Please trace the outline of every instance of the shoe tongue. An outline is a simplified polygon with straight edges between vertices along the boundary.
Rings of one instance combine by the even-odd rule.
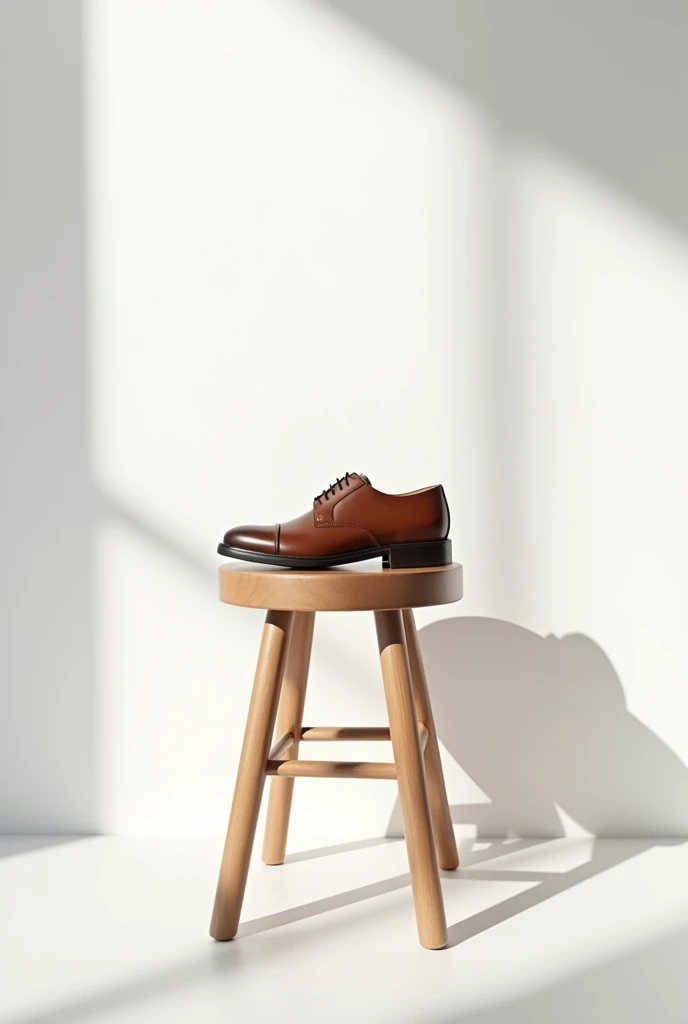
[[[366,483],[370,485],[371,485],[371,481],[370,480],[365,474],[360,473],[356,475],[358,475],[360,479],[362,479]]]

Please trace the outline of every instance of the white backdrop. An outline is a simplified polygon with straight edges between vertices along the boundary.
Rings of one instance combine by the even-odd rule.
[[[19,265],[8,247],[11,329],[2,339],[9,369],[8,472],[12,561],[6,581],[14,657],[2,684],[0,827],[6,831],[223,832],[261,627],[260,614],[221,607],[215,597],[216,542],[230,524],[291,518],[344,470],[366,472],[382,490],[398,491],[443,481],[452,507],[455,556],[465,564],[466,596],[461,606],[419,614],[456,820],[470,833],[688,834],[688,722],[685,572],[688,499],[686,376],[688,217],[681,187],[688,166],[677,79],[684,66],[671,48],[676,25],[617,24],[616,3],[501,6],[460,3],[330,3],[313,0],[96,0],[85,7],[59,0],[64,43],[33,71],[16,58],[12,103],[31,105],[45,134],[66,109],[76,111],[61,161],[14,117],[15,248],[40,194],[51,208],[36,222],[36,245]],[[306,717],[314,724],[381,723],[384,711],[372,621],[355,614],[319,618]],[[376,782],[315,782],[298,785],[291,836],[299,844],[351,839],[399,828],[393,788]],[[31,47],[51,27],[15,8],[10,28]],[[43,320],[35,309],[67,289],[74,306]],[[51,256],[35,271],[36,250]]]

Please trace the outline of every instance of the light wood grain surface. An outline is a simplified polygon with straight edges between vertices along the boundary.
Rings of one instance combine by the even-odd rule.
[[[413,694],[401,610],[375,612],[382,672],[390,725],[391,738],[396,766],[419,936],[422,945],[433,950],[447,945],[447,929],[426,786],[422,752]]]
[[[268,761],[267,774],[290,778],[298,777],[311,778],[321,778],[376,779],[380,780],[397,778],[397,772],[395,764],[391,762],[340,762],[334,761],[284,760]]]
[[[286,662],[277,717],[277,735],[292,734],[293,740],[277,752],[271,752],[271,760],[298,757],[298,753],[313,637],[315,617],[314,612],[295,612],[289,649]],[[263,849],[263,861],[269,865],[278,865],[284,862],[293,795],[294,777],[273,778],[271,783]]]
[[[311,726],[302,729],[301,737],[302,741],[330,742],[335,741],[390,741],[389,727],[347,727],[327,726],[315,727]]]
[[[443,777],[436,731],[413,613],[415,607],[452,603],[462,597],[462,567],[458,564],[440,567],[391,570],[369,565],[313,572],[229,563],[220,568],[220,598],[229,604],[268,609],[246,728],[211,925],[211,935],[218,939],[232,939],[237,932],[265,776],[272,776],[263,858],[268,865],[284,863],[294,778],[398,779],[419,936],[422,946],[438,950],[447,944],[447,931],[438,868],[454,869],[459,862]],[[302,726],[316,610],[373,610],[375,615],[389,726]],[[318,761],[298,759],[299,744],[303,741],[391,740],[395,762]]]
[[[302,611],[398,609],[440,605],[458,601],[462,596],[462,566],[456,563],[446,566],[409,569],[383,569],[376,565],[372,567],[350,567],[313,571],[258,566],[230,561],[219,568],[219,594],[222,602],[248,607]]]
[[[459,857],[446,790],[437,736],[413,611],[408,609],[403,612],[403,617],[414,697],[417,716],[427,729],[424,756],[428,797],[439,864],[443,870],[455,870],[459,865]]]
[[[219,940],[231,940],[237,932],[265,778],[265,768],[276,717],[281,684],[293,620],[293,613],[282,611],[268,611],[264,627],[242,749],[210,928],[211,936]]]

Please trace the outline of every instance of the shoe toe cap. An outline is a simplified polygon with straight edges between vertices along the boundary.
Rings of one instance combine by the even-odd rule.
[[[235,527],[225,533],[223,542],[225,546],[247,551],[264,554],[274,554],[276,550],[276,544],[277,530],[276,526],[256,526],[251,525]]]

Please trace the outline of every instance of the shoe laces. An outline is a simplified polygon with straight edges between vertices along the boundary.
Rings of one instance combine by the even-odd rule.
[[[335,495],[337,488],[341,491],[343,491],[345,486],[350,486],[350,475],[347,471],[344,478],[337,478],[336,482],[324,490],[314,498],[314,503],[322,504],[322,499],[329,501],[330,497]]]

